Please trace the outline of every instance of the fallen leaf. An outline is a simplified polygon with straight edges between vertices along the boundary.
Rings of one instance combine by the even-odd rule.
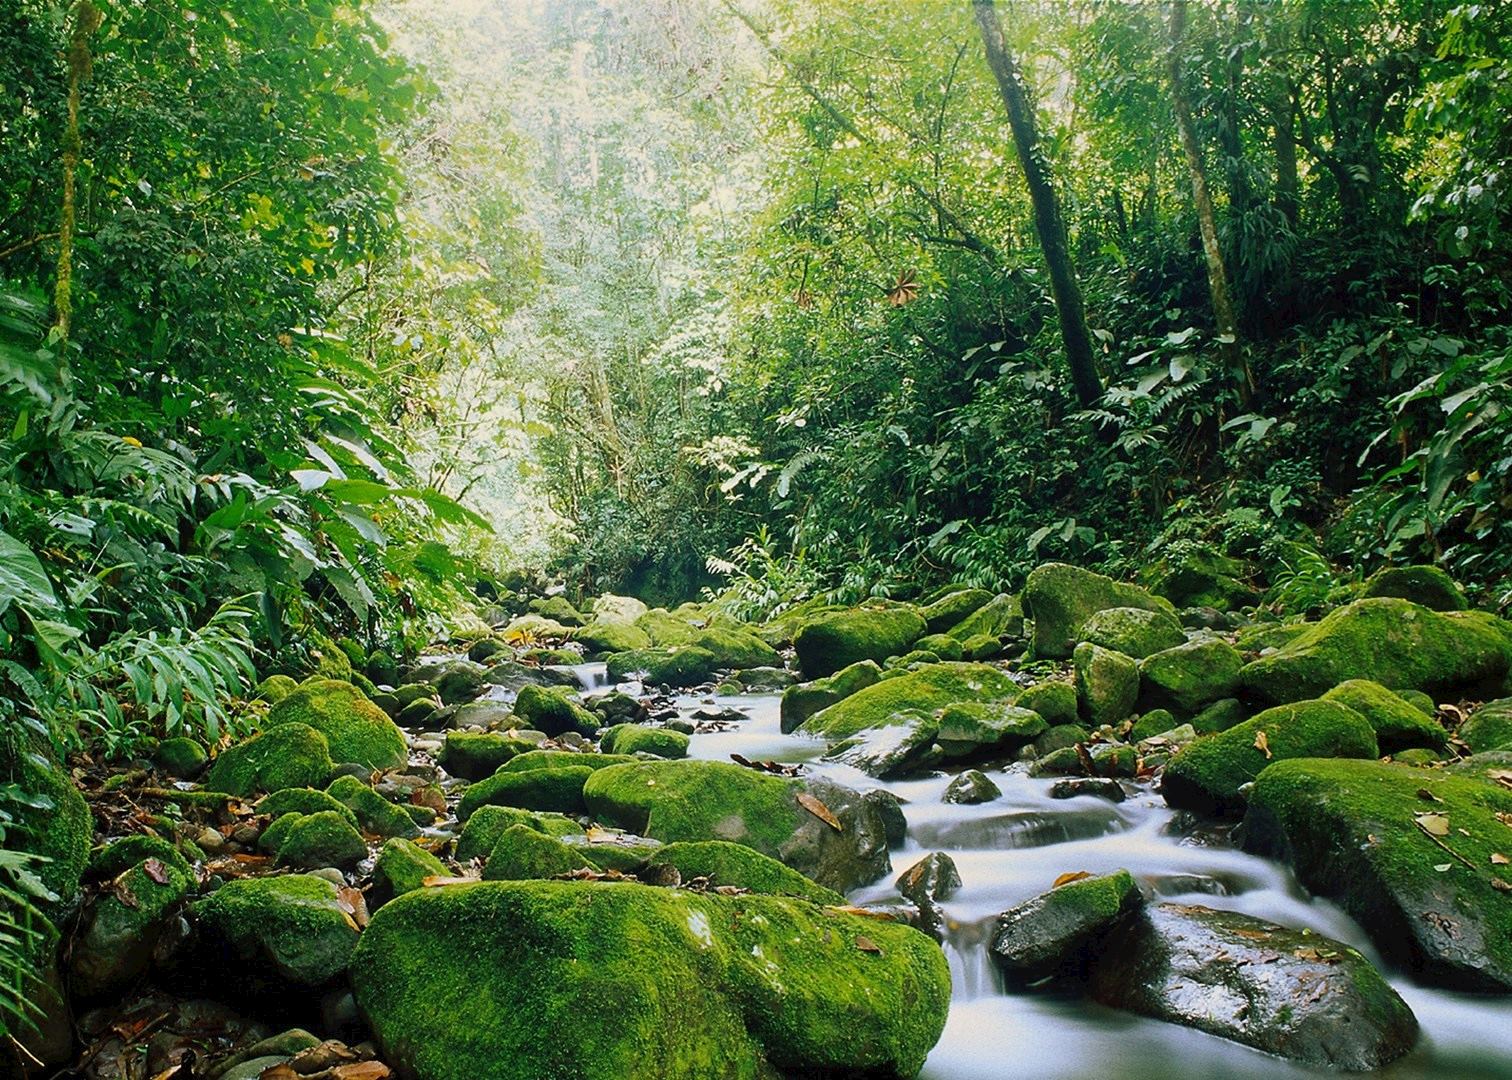
[[[1445,814],[1420,812],[1415,815],[1416,824],[1425,832],[1432,836],[1441,837],[1448,835],[1450,830],[1449,819]]]
[[[1502,879],[1493,877],[1491,880],[1491,884],[1494,889],[1505,892],[1512,892],[1512,883]]]
[[[430,875],[422,879],[422,887],[428,888],[441,887],[453,885],[476,883],[480,878],[460,876]]]
[[[349,886],[343,886],[338,889],[338,902],[345,914],[349,915],[359,930],[365,927],[369,920],[369,914],[365,902],[365,897],[359,889]]]
[[[281,1062],[262,1070],[259,1074],[259,1080],[300,1080],[300,1075],[286,1062]]]
[[[433,787],[416,788],[411,794],[411,804],[428,808],[435,811],[439,814],[445,814],[447,809],[444,796],[440,791]]]
[[[359,1054],[338,1040],[326,1040],[297,1054],[286,1063],[297,1075],[308,1076],[317,1073],[322,1073],[334,1067],[359,1061]]]
[[[1264,754],[1267,760],[1271,760],[1273,756],[1268,744],[1268,738],[1265,731],[1261,730],[1256,733],[1253,746]]]
[[[1421,788],[1417,790],[1417,797],[1425,801],[1442,802],[1439,797],[1427,788]]]
[[[855,939],[854,943],[856,948],[861,951],[881,955],[883,951],[880,947],[868,937],[864,935],[858,935]]]
[[[841,823],[823,802],[811,794],[804,792],[797,795],[799,805],[837,831],[844,831]]]
[[[340,1065],[334,1068],[331,1073],[332,1080],[383,1080],[391,1075],[391,1071],[388,1066],[377,1060]]]
[[[916,271],[908,270],[900,273],[894,284],[885,291],[889,304],[894,307],[901,307],[917,297],[919,288]]]
[[[1085,871],[1076,871],[1063,873],[1056,877],[1051,888],[1058,888],[1064,885],[1092,877],[1092,873]]]
[[[1434,870],[1441,873],[1447,872],[1452,868],[1452,864],[1448,863],[1434,864]]]
[[[143,864],[144,872],[155,882],[159,884],[167,884],[169,879],[166,866],[157,858],[147,858]]]
[[[1088,748],[1085,744],[1079,742],[1074,745],[1074,749],[1081,767],[1084,772],[1088,774],[1094,774],[1096,771],[1095,763]]]
[[[154,1076],[151,1080],[170,1080],[182,1069],[182,1062],[168,1067]]]
[[[1512,861],[1504,854],[1497,852],[1491,854],[1489,858],[1492,865],[1509,865]]]

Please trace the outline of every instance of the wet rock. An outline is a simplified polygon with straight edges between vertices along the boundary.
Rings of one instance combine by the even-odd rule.
[[[977,770],[968,770],[956,776],[947,786],[942,796],[942,802],[957,804],[977,804],[994,800],[1001,797],[1002,791],[989,777]]]
[[[1093,775],[1106,778],[1132,778],[1138,774],[1139,754],[1135,748],[1123,743],[1098,743],[1089,748]]]
[[[511,734],[496,732],[475,732],[449,731],[437,761],[450,775],[473,781],[481,780],[491,775],[511,759],[534,748],[536,744]]]
[[[326,737],[314,728],[301,723],[283,723],[221,752],[211,766],[205,781],[207,790],[247,797],[262,792],[271,792],[290,787],[320,787],[335,769]]]
[[[1366,581],[1362,594],[1364,598],[1391,597],[1407,600],[1432,610],[1448,612],[1464,610],[1467,606],[1463,592],[1455,581],[1442,569],[1432,566],[1399,566],[1380,569]]]
[[[1141,893],[1129,872],[1121,870],[1109,875],[1073,880],[1010,909],[998,917],[991,940],[990,955],[1011,985],[1022,986],[1049,978],[1084,978],[1110,933],[1136,913],[1142,904]]]
[[[824,759],[849,765],[872,777],[887,778],[905,775],[929,764],[939,755],[934,745],[939,723],[936,717],[917,709],[905,709],[891,715],[885,724],[870,728],[831,746]]]
[[[437,724],[445,713],[448,727],[459,730],[475,729],[494,731],[521,727],[526,725],[524,718],[516,717],[512,707],[500,701],[482,700],[465,703],[440,711],[431,720]]]
[[[1120,653],[1084,641],[1075,648],[1073,655],[1075,686],[1082,716],[1094,726],[1118,723],[1128,717],[1139,694],[1140,674],[1135,661]]]
[[[871,807],[881,821],[888,848],[900,847],[907,839],[907,820],[902,808],[902,801],[893,793],[879,787],[865,792],[862,797],[863,801]]]
[[[1242,914],[1168,903],[1148,906],[1109,947],[1090,972],[1089,993],[1102,1004],[1197,1029],[1299,1062],[1349,1071],[1374,1070],[1406,1054],[1416,1042],[1418,1027],[1414,1015],[1376,969],[1354,949],[1318,935],[1285,929]]]
[[[936,739],[947,757],[964,757],[987,753],[1013,754],[1047,729],[1047,722],[1038,712],[1003,701],[995,702],[963,702],[946,706],[940,713]]]
[[[434,700],[427,698],[418,698],[401,707],[395,717],[395,722],[401,727],[409,729],[422,729],[432,727],[432,718],[438,713],[438,706]]]
[[[1139,665],[1142,702],[1153,708],[1168,708],[1185,716],[1195,713],[1213,702],[1234,696],[1239,685],[1239,674],[1244,662],[1238,651],[1223,639],[1208,637],[1195,640],[1148,656]]]
[[[637,722],[645,719],[647,712],[645,705],[635,697],[620,691],[612,691],[606,694],[600,695],[589,700],[588,707],[599,715],[606,725],[627,722]]]
[[[533,686],[525,686],[519,691],[514,708],[515,713],[530,727],[556,737],[572,731],[587,735],[595,734],[599,725],[598,718],[582,704],[575,694],[556,688],[549,689]]]
[[[926,621],[910,607],[895,606],[873,609],[850,609],[818,615],[803,625],[794,636],[794,646],[801,670],[808,679],[828,676],[862,660],[882,661],[909,651],[914,642],[926,632]]]
[[[1028,575],[1022,595],[1026,615],[1034,621],[1033,654],[1039,659],[1061,659],[1070,657],[1077,642],[1076,634],[1087,620],[1099,611],[1119,607],[1144,609],[1174,615],[1175,608],[1170,602],[1136,586],[1124,584],[1107,577],[1066,564],[1048,563],[1038,567]]]
[[[464,703],[477,697],[484,689],[486,668],[481,664],[470,661],[453,661],[443,665],[424,681],[431,682],[441,702],[448,705]]]
[[[902,895],[914,904],[918,914],[916,926],[937,940],[942,940],[946,917],[940,903],[947,900],[961,888],[962,882],[957,868],[950,856],[942,852],[934,852],[924,857],[899,876],[895,884]]]
[[[880,681],[881,669],[876,661],[864,660],[847,667],[834,675],[790,687],[783,692],[780,705],[780,726],[784,734],[794,731],[811,716]]]
[[[501,639],[490,636],[475,641],[467,650],[467,658],[476,663],[483,664],[500,654],[509,652],[509,646]]]
[[[787,895],[829,905],[844,904],[844,898],[840,893],[817,884],[780,862],[741,844],[715,840],[671,843],[656,849],[649,860],[650,864],[675,867],[684,883],[700,878],[707,879],[711,885],[740,888],[767,895]],[[596,845],[586,849],[591,860],[598,853]]]
[[[1133,608],[1118,607],[1104,609],[1093,614],[1083,623],[1076,636],[1082,640],[1138,660],[1157,652],[1184,644],[1187,639],[1181,624],[1167,612]]]
[[[647,684],[684,688],[695,686],[710,681],[718,665],[716,656],[711,651],[693,646],[671,646],[637,650],[610,655],[607,662],[608,677],[615,682],[624,682],[640,676]]]
[[[1416,747],[1443,750],[1448,746],[1447,733],[1430,712],[1426,713],[1379,684],[1366,680],[1348,680],[1323,695],[1323,700],[1334,701],[1353,709],[1365,718],[1375,730],[1380,753],[1387,754]]]
[[[193,889],[193,878],[181,867],[182,857],[175,862],[150,857],[113,878],[107,891],[97,896],[86,912],[69,954],[70,990],[81,998],[96,998],[119,990],[146,973],[164,929]]]
[[[390,1062],[405,1074],[424,1077],[483,1076],[512,1080],[558,1075],[603,1080],[654,1073],[667,1080],[784,1074],[914,1076],[943,1028],[949,995],[949,970],[937,945],[911,927],[825,911],[807,902],[763,895],[726,896],[624,883],[541,882],[484,883],[412,892],[376,912],[354,957],[352,986]],[[492,977],[505,964],[512,977]]]
[[[605,753],[631,755],[641,753],[669,759],[685,758],[688,752],[689,740],[687,735],[674,731],[627,723],[613,726],[604,732],[600,744]]]
[[[1000,670],[989,665],[965,663],[939,663],[877,682],[813,715],[800,726],[802,731],[836,740],[845,739],[862,732],[900,722],[894,717],[912,710],[930,715],[950,705],[965,702],[1011,702],[1019,693],[1018,686]]]
[[[1086,796],[1102,798],[1115,803],[1125,801],[1126,795],[1122,786],[1116,779],[1098,777],[1074,777],[1056,781],[1049,790],[1050,798],[1065,799]]]
[[[242,879],[229,882],[193,907],[204,942],[217,960],[206,968],[213,971],[236,970],[239,982],[260,990],[323,986],[342,976],[359,933],[340,905],[336,885],[311,875],[296,875]]]

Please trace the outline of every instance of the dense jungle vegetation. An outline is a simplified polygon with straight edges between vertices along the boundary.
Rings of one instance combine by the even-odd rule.
[[[151,740],[189,735],[213,748],[252,729],[244,703],[261,676],[318,672],[364,681],[376,658],[408,664],[427,643],[478,628],[485,603],[516,614],[553,585],[575,598],[615,591],[667,606],[702,598],[736,619],[767,620],[808,599],[916,598],[947,582],[1007,593],[1052,558],[1128,579],[1202,555],[1237,555],[1264,569],[1257,596],[1277,614],[1308,614],[1390,562],[1438,564],[1487,610],[1512,608],[1512,5],[1441,0],[1026,0],[865,3],[860,0],[0,0],[0,634],[0,834],[50,798],[33,782],[32,754],[126,757]],[[0,854],[0,1031],[25,1028],[50,885],[46,866],[10,842]]]

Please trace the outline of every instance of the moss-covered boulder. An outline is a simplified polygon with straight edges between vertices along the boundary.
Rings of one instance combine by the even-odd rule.
[[[393,656],[386,649],[374,649],[368,656],[365,673],[376,685],[399,686],[399,667]]]
[[[817,903],[837,905],[845,902],[842,894],[819,885],[782,863],[743,844],[715,840],[667,844],[654,850],[649,863],[675,867],[684,883],[700,878],[706,879],[710,885],[746,889],[756,893],[797,897]]]
[[[1262,653],[1279,649],[1290,643],[1306,632],[1314,623],[1299,621],[1283,623],[1278,622],[1262,623],[1242,628],[1235,634],[1234,643],[1236,648],[1245,653]]]
[[[470,815],[456,844],[455,858],[464,863],[476,859],[486,859],[503,832],[514,825],[521,825],[558,838],[584,835],[584,830],[576,821],[563,815],[542,814],[514,807],[495,805],[483,805]]]
[[[193,906],[200,934],[211,953],[242,981],[264,989],[324,987],[343,976],[358,938],[358,928],[342,907],[335,884],[318,876],[298,875],[235,879]]]
[[[953,627],[948,630],[949,634],[964,643],[985,636],[998,640],[1006,638],[1021,638],[1024,632],[1025,618],[1023,605],[1019,596],[1005,593],[997,595]]]
[[[583,792],[584,784],[595,771],[587,766],[570,765],[511,772],[503,770],[486,779],[470,785],[464,792],[457,808],[458,817],[464,821],[478,808],[485,805],[505,805],[531,810],[576,814],[584,812]]]
[[[1335,701],[1356,711],[1367,720],[1375,731],[1379,749],[1382,754],[1392,754],[1405,749],[1420,747],[1441,750],[1447,748],[1447,733],[1434,717],[1377,683],[1359,679],[1346,681],[1323,695],[1323,700]]]
[[[822,710],[880,681],[882,672],[876,661],[864,660],[851,665],[832,675],[806,683],[789,687],[783,691],[779,708],[781,729],[784,734],[793,732],[810,717]]]
[[[1250,569],[1243,561],[1226,555],[1206,545],[1183,544],[1179,550],[1169,550],[1152,568],[1145,580],[1152,582],[1153,591],[1182,608],[1205,607],[1227,612],[1259,603],[1261,593],[1248,583]]]
[[[414,822],[405,811],[379,794],[367,784],[354,776],[343,776],[333,780],[326,792],[353,812],[362,831],[375,836],[413,838],[420,832]]]
[[[1485,703],[1463,722],[1457,731],[1457,737],[1468,746],[1473,753],[1512,749],[1512,698],[1505,698]]]
[[[1377,1070],[1409,1052],[1417,1040],[1418,1026],[1412,1012],[1373,965],[1354,948],[1314,933],[1283,928],[1244,914],[1188,905],[1160,904],[1145,906],[1119,930],[1091,969],[1088,991],[1102,1004],[1195,1029],[1295,1061],[1333,1070]]]
[[[505,732],[478,732],[453,730],[448,732],[437,760],[439,765],[450,775],[471,781],[479,780],[491,775],[513,758],[534,749],[534,743]]]
[[[420,1080],[532,1080],[554,1076],[599,1080],[752,1080],[777,1074],[913,1077],[942,1031],[949,999],[949,972],[939,947],[913,928],[824,910],[804,901],[763,895],[725,896],[623,883],[489,882],[412,892],[376,912],[352,961],[356,998],[391,1065]]]
[[[988,953],[1011,986],[1023,986],[1048,978],[1084,979],[1092,961],[1100,955],[1105,938],[1142,906],[1142,895],[1132,876],[1124,869],[1106,875],[1082,878],[1056,887],[1001,914],[994,925]]]
[[[1464,594],[1456,582],[1444,570],[1433,566],[1388,567],[1379,570],[1366,581],[1362,593],[1365,598],[1385,597],[1400,598],[1437,611],[1463,611],[1467,606]]]
[[[1034,622],[1032,646],[1035,657],[1046,659],[1069,658],[1078,641],[1077,633],[1090,617],[1099,611],[1119,607],[1158,611],[1174,617],[1175,610],[1171,603],[1137,586],[1121,583],[1099,574],[1066,564],[1051,563],[1041,565],[1029,574],[1022,595],[1025,612]]]
[[[87,869],[87,878],[97,881],[113,878],[151,858],[176,868],[187,875],[191,873],[190,865],[183,855],[167,840],[149,834],[131,834],[111,841],[90,856]]]
[[[1217,638],[1201,638],[1148,656],[1139,664],[1142,703],[1151,708],[1168,708],[1183,714],[1194,714],[1213,702],[1235,696],[1239,686],[1239,676],[1244,664],[1242,655],[1225,641]]]
[[[982,589],[964,588],[949,592],[920,609],[918,613],[924,619],[927,633],[933,635],[949,632],[992,600],[994,594]]]
[[[283,723],[221,752],[214,760],[206,776],[205,787],[209,790],[243,797],[289,788],[322,787],[335,768],[326,737],[314,728],[301,723]]]
[[[564,626],[573,627],[582,626],[586,620],[583,615],[565,596],[558,595],[530,600],[529,610],[543,618],[552,620]]]
[[[1135,661],[1125,654],[1084,641],[1075,648],[1073,656],[1075,684],[1081,715],[1094,726],[1119,723],[1129,716],[1139,695],[1140,679],[1139,669]]]
[[[333,868],[350,869],[367,856],[367,847],[361,836],[345,817],[333,811],[323,811],[308,815],[286,814],[279,820],[285,823],[275,850],[276,865],[315,869]]]
[[[1284,702],[1319,696],[1349,679],[1369,679],[1391,689],[1416,689],[1440,697],[1497,685],[1507,675],[1509,660],[1508,630],[1499,618],[1482,612],[1437,612],[1399,598],[1374,598],[1356,601],[1334,611],[1274,653],[1247,664],[1240,674],[1246,692],[1264,701]]]
[[[605,593],[594,599],[590,608],[584,610],[590,610],[594,621],[603,623],[615,622],[632,624],[649,610],[646,603],[635,597]]]
[[[689,645],[651,648],[613,654],[607,660],[607,672],[612,682],[622,682],[638,678],[649,684],[685,688],[709,682],[718,666],[717,657],[709,650]]]
[[[921,652],[931,654],[938,660],[949,661],[958,661],[964,658],[963,642],[947,634],[928,634],[915,643],[915,653]]]
[[[779,665],[782,659],[776,650],[750,631],[722,626],[712,626],[699,632],[691,643],[692,647],[709,651],[715,658],[715,667],[722,670],[730,670]]]
[[[664,728],[654,728],[643,725],[626,723],[612,726],[603,733],[600,746],[605,753],[631,755],[643,753],[663,758],[674,759],[687,757],[690,739],[686,734]]]
[[[16,821],[5,829],[5,844],[9,849],[31,853],[47,860],[29,868],[56,899],[40,901],[40,909],[49,916],[61,915],[72,906],[79,893],[81,878],[88,861],[94,831],[89,806],[67,773],[38,752],[16,746],[14,741],[0,739],[0,779],[13,781],[36,805],[13,800],[6,805]]]
[[[653,644],[651,636],[632,622],[621,621],[603,622],[594,621],[574,632],[573,639],[580,643],[589,654],[623,652],[650,648]]]
[[[537,769],[570,766],[582,766],[595,770],[613,765],[630,763],[637,760],[629,755],[602,753],[585,751],[534,749],[512,759],[503,766],[502,771],[512,773]]]
[[[582,869],[596,869],[579,848],[569,846],[541,831],[524,824],[513,824],[504,829],[497,839],[487,859],[483,874],[484,879],[500,881],[547,879]]]
[[[801,731],[835,740],[845,739],[872,728],[887,727],[897,713],[915,710],[929,714],[957,702],[1013,701],[1019,694],[1019,687],[1000,670],[988,665],[964,663],[939,663],[875,683],[813,715],[800,726]]]
[[[936,736],[937,743],[946,757],[968,757],[980,754],[1014,754],[1047,729],[1048,723],[1039,713],[1005,701],[990,702],[961,702],[946,706],[939,712]]]
[[[80,998],[91,999],[117,992],[147,972],[156,946],[168,922],[193,889],[194,881],[178,857],[176,862],[150,857],[113,877],[109,890],[100,894],[86,910],[69,952],[70,990]]]
[[[295,679],[286,674],[279,673],[267,676],[258,685],[255,692],[256,698],[274,705],[295,691],[299,685]]]
[[[158,767],[171,776],[181,779],[194,779],[204,771],[208,761],[208,755],[204,747],[194,739],[183,737],[172,737],[160,742],[154,752],[153,758]]]
[[[938,714],[915,709],[904,709],[890,715],[886,721],[831,744],[824,759],[854,767],[869,776],[885,779],[906,775],[932,763],[939,755],[934,745],[939,725]]]
[[[395,897],[423,887],[426,878],[448,876],[449,871],[437,857],[408,839],[394,838],[386,842],[375,861],[372,885],[367,895],[369,908],[374,910]]]
[[[652,608],[636,619],[634,625],[650,636],[653,645],[659,648],[666,648],[691,645],[699,630],[691,621],[662,608]]]
[[[721,840],[742,843],[776,859],[825,886],[842,891],[877,878],[889,868],[885,825],[875,806],[850,789],[825,780],[782,777],[728,763],[700,761],[638,763],[598,770],[587,782],[582,793],[589,809],[600,821],[663,842]],[[839,828],[817,812],[821,808]]]
[[[1077,723],[1079,719],[1078,699],[1074,683],[1060,679],[1045,679],[1030,686],[1017,697],[1015,704],[1019,707],[1032,710],[1040,715],[1052,726]]]
[[[577,700],[577,695],[564,688],[550,688],[528,685],[520,688],[514,707],[516,713],[530,727],[552,736],[560,735],[570,731],[590,736],[597,731],[599,724],[597,717]]]
[[[272,821],[290,813],[307,815],[325,811],[334,811],[346,818],[354,827],[358,825],[357,816],[352,809],[324,790],[309,788],[285,788],[265,796],[254,805],[257,814],[266,816]]]
[[[1233,727],[1249,718],[1253,711],[1237,698],[1223,698],[1205,707],[1192,718],[1190,722],[1196,734],[1210,734]]]
[[[1246,802],[1239,789],[1253,781],[1270,763],[1293,758],[1375,758],[1378,754],[1374,731],[1360,714],[1336,702],[1317,700],[1273,707],[1223,732],[1200,738],[1177,753],[1164,770],[1161,791],[1167,803],[1173,807],[1221,815],[1242,813]]]
[[[299,724],[313,728],[326,737],[332,759],[340,763],[354,762],[375,769],[396,768],[406,763],[407,749],[403,734],[391,719],[351,683],[325,679],[306,682],[270,709],[265,726],[270,730],[282,725]]]
[[[1289,860],[1304,887],[1339,904],[1368,933],[1381,952],[1427,983],[1473,991],[1512,992],[1512,869],[1496,857],[1511,854],[1506,816],[1512,814],[1512,792],[1499,780],[1504,771],[1495,766],[1455,772],[1365,761],[1295,760],[1267,767],[1255,784],[1241,834],[1247,849]]]
[[[1155,653],[1184,644],[1187,639],[1185,631],[1175,617],[1165,612],[1134,608],[1105,608],[1089,617],[1076,634],[1082,640],[1138,660]]]
[[[882,661],[909,651],[913,643],[926,632],[926,621],[914,610],[904,607],[850,609],[821,615],[804,624],[794,637],[794,646],[802,673],[810,679],[831,675],[861,660]]]

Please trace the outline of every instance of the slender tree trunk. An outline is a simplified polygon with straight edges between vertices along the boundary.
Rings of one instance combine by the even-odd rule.
[[[1180,49],[1185,30],[1186,0],[1173,0],[1170,11],[1170,30],[1171,40],[1168,63],[1173,109],[1189,171],[1205,257],[1213,311],[1226,364],[1237,378],[1242,402],[1248,403],[1253,391],[1250,375],[1244,363],[1238,336],[1237,320],[1229,286],[1227,271],[1219,242],[1214,211],[1183,81]]]
[[[89,0],[79,0],[74,9],[74,23],[68,56],[69,88],[67,103],[67,121],[63,149],[63,189],[55,295],[57,345],[59,356],[66,358],[66,348],[71,329],[72,295],[73,243],[76,223],[76,176],[81,147],[79,128],[80,89],[91,68],[89,39],[102,22],[102,15]]]
[[[1276,177],[1273,203],[1294,231],[1298,223],[1300,186],[1294,114],[1295,104],[1289,91],[1283,87],[1272,106],[1273,139],[1276,164]]]
[[[1039,143],[1032,99],[1014,58],[1008,50],[993,0],[972,0],[988,61],[1003,99],[1032,202],[1036,229],[1047,266],[1074,388],[1080,402],[1087,407],[1100,399],[1103,389],[1087,324],[1082,294],[1071,262],[1065,225],[1048,162]]]

